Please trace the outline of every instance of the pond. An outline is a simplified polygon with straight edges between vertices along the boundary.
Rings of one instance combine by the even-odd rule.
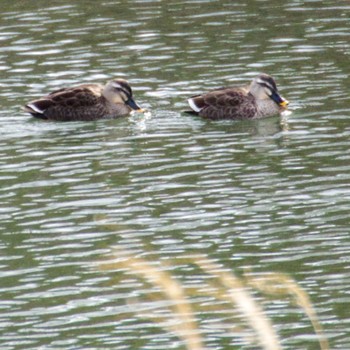
[[[301,295],[307,296],[332,349],[350,349],[350,220],[350,134],[349,59],[350,3],[346,1],[227,1],[223,0],[129,1],[6,1],[0,16],[0,71],[1,75],[0,156],[0,260],[0,342],[2,350],[41,349],[264,349],[263,341],[254,340],[256,329],[235,308],[227,296],[234,280],[238,296],[244,284],[249,299],[263,312],[284,349],[320,349],[319,340],[305,310],[294,301]],[[61,123],[36,120],[21,110],[24,104],[58,88],[89,82],[105,82],[114,77],[127,78],[133,88],[136,102],[151,112],[113,120]],[[182,113],[188,108],[186,99],[194,94],[227,85],[246,85],[260,72],[271,74],[276,80],[282,95],[291,101],[289,114],[259,120],[241,121],[210,121]],[[272,273],[295,287],[271,295],[251,282]],[[192,348],[183,329],[188,326],[188,333],[199,336]],[[176,299],[172,295],[175,290],[185,298]],[[188,307],[184,313],[177,308],[181,305]]]

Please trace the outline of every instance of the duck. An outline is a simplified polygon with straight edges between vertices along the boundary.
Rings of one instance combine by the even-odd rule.
[[[199,95],[193,96],[187,100],[191,110],[187,112],[193,114],[206,118],[215,120],[224,119],[254,119],[272,116],[279,114],[288,107],[289,101],[282,97],[278,91],[275,81],[269,74],[261,73],[253,79],[249,86],[243,87],[227,87],[214,90]]]
[[[134,110],[140,112],[145,111],[134,101],[132,90],[127,80],[117,78],[110,81],[105,85],[96,83],[86,84],[82,84],[77,86],[64,88],[54,91],[45,96],[27,103],[23,109],[34,117],[47,120],[60,121],[88,121],[106,118],[115,118],[129,115]]]

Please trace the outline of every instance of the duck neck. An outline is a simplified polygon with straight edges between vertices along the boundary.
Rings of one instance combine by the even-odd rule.
[[[257,101],[257,113],[258,117],[270,116],[271,115],[277,114],[280,112],[280,108],[279,107],[275,102],[270,99],[263,99]]]

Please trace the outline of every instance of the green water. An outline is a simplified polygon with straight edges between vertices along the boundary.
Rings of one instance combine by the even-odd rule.
[[[144,314],[146,309],[152,315],[165,304],[161,300],[149,302],[157,287],[136,278],[132,271],[102,271],[96,266],[118,245],[142,258],[162,266],[188,288],[190,284],[207,285],[207,276],[193,265],[181,263],[179,257],[203,254],[239,276],[248,268],[255,272],[281,272],[290,276],[309,294],[333,349],[350,349],[350,274],[349,267],[350,237],[349,74],[349,23],[350,5],[348,1],[187,1],[58,1],[49,3],[40,1],[6,1],[0,16],[0,72],[1,76],[0,163],[0,343],[3,350],[38,349],[185,349],[185,343],[160,322],[152,322]],[[104,82],[116,76],[127,78],[133,87],[136,101],[152,115],[136,115],[128,118],[87,123],[48,123],[31,118],[20,109],[25,103],[55,89],[84,82]],[[211,122],[184,114],[186,98],[196,93],[222,86],[246,84],[260,71],[274,76],[282,94],[291,102],[289,115],[248,122]],[[320,349],[309,320],[288,297],[266,298],[254,292],[265,309],[286,349]],[[232,323],[226,306],[211,298],[198,299],[196,318],[208,349],[255,349],[246,334],[222,326]]]

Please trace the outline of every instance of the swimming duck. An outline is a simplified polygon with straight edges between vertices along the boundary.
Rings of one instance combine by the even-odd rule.
[[[248,87],[230,87],[213,90],[203,94],[191,97],[188,102],[191,109],[190,113],[214,120],[221,119],[249,119],[267,117],[281,113],[287,106],[290,103],[280,95],[275,82],[273,78],[266,74],[259,74],[251,83]]]
[[[110,81],[106,85],[98,84],[84,84],[73,87],[60,89],[49,94],[39,99],[29,102],[24,108],[25,111],[38,118],[59,121],[86,121],[104,118],[114,118],[128,115],[132,110],[143,111],[134,100],[131,87],[127,81],[121,78]]]

